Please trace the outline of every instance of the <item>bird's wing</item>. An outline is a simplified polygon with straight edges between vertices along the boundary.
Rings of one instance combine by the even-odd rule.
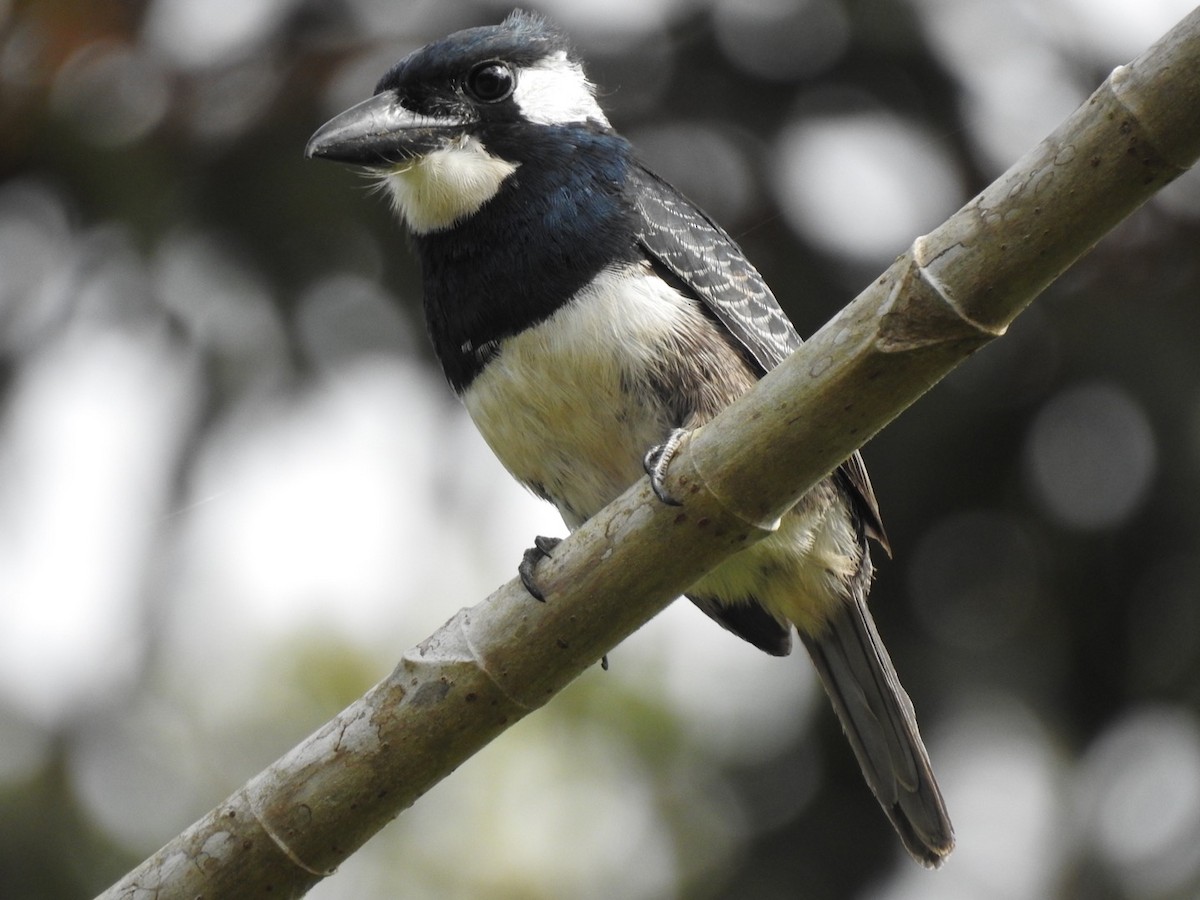
[[[775,367],[803,343],[800,337],[757,270],[750,263],[737,243],[716,223],[668,183],[640,164],[634,164],[629,177],[639,221],[639,242],[654,266],[703,304],[765,372]],[[860,455],[856,451],[836,472],[862,521],[865,531],[890,553],[873,489]]]
[[[672,186],[641,165],[636,163],[631,173],[631,184],[640,222],[640,243],[653,262],[670,272],[712,313],[757,363],[762,372],[772,369],[803,343],[763,279],[730,236],[722,228]]]

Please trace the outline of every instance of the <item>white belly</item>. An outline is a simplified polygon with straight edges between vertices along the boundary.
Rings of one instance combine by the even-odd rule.
[[[654,276],[640,269],[605,273],[550,319],[500,343],[499,352],[462,395],[466,408],[492,450],[515,477],[556,504],[570,527],[575,528],[643,475],[642,460],[647,450],[663,440],[674,425],[668,412],[647,386],[657,348],[690,318],[701,315],[692,304]]]
[[[643,455],[679,424],[648,384],[663,344],[703,314],[691,303],[650,273],[637,268],[635,278],[628,273],[606,273],[550,319],[502,342],[496,355],[462,395],[470,415],[497,457],[516,478],[555,504],[573,530],[643,476]],[[806,630],[813,630],[835,603],[840,603],[858,563],[858,542],[843,502],[828,481],[811,491],[783,520],[778,533],[732,558],[704,577],[690,593],[736,603],[754,598],[779,618],[789,620]]]

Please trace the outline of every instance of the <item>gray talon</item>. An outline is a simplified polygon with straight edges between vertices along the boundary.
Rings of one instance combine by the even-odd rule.
[[[681,428],[675,428],[663,443],[651,448],[644,457],[643,466],[650,479],[651,488],[661,502],[670,506],[682,506],[681,502],[670,495],[665,488],[665,480],[670,463],[688,432]]]
[[[518,567],[518,574],[524,587],[532,597],[540,602],[546,602],[545,594],[537,584],[535,575],[537,567],[542,560],[549,557],[553,549],[562,541],[558,537],[535,536],[534,542],[535,546],[526,550]]]

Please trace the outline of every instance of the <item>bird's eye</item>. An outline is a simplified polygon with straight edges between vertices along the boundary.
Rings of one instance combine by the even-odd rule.
[[[465,89],[473,99],[486,103],[494,103],[502,101],[512,94],[515,84],[515,78],[511,69],[503,63],[493,61],[483,63],[472,69],[466,78]]]

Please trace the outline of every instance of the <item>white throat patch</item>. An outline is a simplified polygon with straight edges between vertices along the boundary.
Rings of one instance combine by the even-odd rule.
[[[546,125],[565,124],[592,120],[606,127],[609,123],[593,94],[593,87],[584,74],[580,65],[569,60],[565,52],[561,52],[518,71],[516,88],[512,96],[528,121]]]
[[[472,136],[465,136],[447,146],[431,152],[419,158],[398,164],[384,175],[384,184],[391,196],[394,208],[411,231],[420,234],[446,229],[473,214],[497,193],[503,183],[517,168],[518,164],[493,156],[478,139]]]

